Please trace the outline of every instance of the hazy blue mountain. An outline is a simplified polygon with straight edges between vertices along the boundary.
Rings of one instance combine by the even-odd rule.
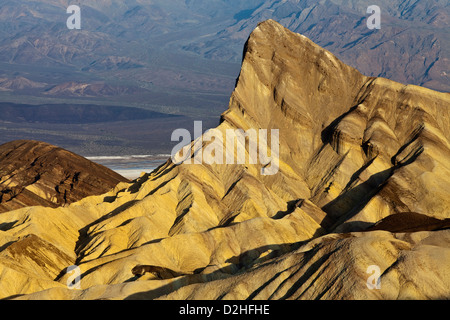
[[[183,48],[211,59],[237,61],[241,56],[240,48],[248,35],[261,20],[274,19],[288,28],[304,35],[334,53],[345,62],[357,68],[367,75],[381,76],[402,82],[424,86],[443,91],[450,91],[449,67],[450,51],[450,36],[448,31],[450,26],[450,5],[448,1],[377,1],[381,11],[382,26],[380,30],[369,30],[366,24],[367,18],[371,15],[366,13],[367,8],[371,5],[372,1],[312,1],[267,1],[251,10],[244,11],[234,16],[240,18],[228,27],[213,35],[204,41],[191,43]]]
[[[2,0],[0,7],[0,101],[27,104],[81,104],[134,107],[160,112],[183,115],[215,124],[228,105],[229,98],[239,72],[243,47],[250,33],[261,20],[273,19],[292,30],[303,34],[335,54],[345,62],[367,75],[381,76],[405,83],[420,85],[442,91],[450,91],[450,36],[448,32],[450,21],[450,6],[448,0],[410,0],[376,1],[381,9],[381,30],[369,30],[365,24],[370,14],[365,12],[372,1],[340,0],[247,0],[96,0],[79,2],[81,9],[81,30],[70,30],[66,27],[67,7],[74,2],[66,0]],[[2,134],[0,140],[12,135]]]

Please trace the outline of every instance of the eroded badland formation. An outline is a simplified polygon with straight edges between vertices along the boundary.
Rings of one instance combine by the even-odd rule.
[[[41,142],[36,141],[16,140],[0,146],[0,213],[25,207],[34,206],[56,207],[73,203],[91,195],[99,195],[108,191],[120,182],[127,182],[128,180],[113,171],[66,150]]]
[[[437,299],[450,297],[450,95],[385,79],[365,77],[302,35],[295,34],[270,19],[259,25],[251,35],[246,45],[241,72],[227,110],[218,129],[280,129],[279,173],[270,177],[260,175],[261,165],[173,165],[170,160],[153,173],[144,175],[132,183],[120,183],[106,194],[88,197],[62,208],[29,207],[0,214],[0,297],[24,299],[382,299]],[[68,290],[66,268],[76,264],[81,270],[81,290]],[[370,290],[367,285],[369,266],[378,266],[381,272],[380,289]],[[161,267],[156,275],[134,267],[139,265]]]

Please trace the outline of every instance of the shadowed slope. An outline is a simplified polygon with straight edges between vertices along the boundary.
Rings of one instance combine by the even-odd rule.
[[[106,192],[121,182],[129,181],[109,169],[70,152],[43,142],[20,140],[0,145],[0,212],[16,209],[23,207],[39,205],[53,207],[70,204],[91,195],[98,195]]]

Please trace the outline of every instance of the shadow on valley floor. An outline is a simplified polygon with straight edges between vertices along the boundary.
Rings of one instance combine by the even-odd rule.
[[[327,231],[331,232],[364,209],[365,207],[373,197],[379,193],[386,184],[389,178],[393,175],[394,171],[393,169],[388,169],[373,175],[367,180],[356,186],[343,192],[336,198],[322,208],[322,210],[327,213],[327,215],[321,225],[328,225]],[[350,231],[350,229],[346,229],[346,231]]]
[[[411,164],[423,153],[424,149],[421,145],[419,148],[413,150],[400,161],[393,159],[392,161],[394,165],[390,168],[374,174],[367,180],[352,188],[348,185],[340,195],[329,203],[322,207],[322,210],[328,214],[321,225],[331,225],[331,227],[326,230],[330,232],[335,231],[340,226],[363,210],[370,201],[385,188],[389,180],[398,169]],[[394,197],[396,204],[399,208],[406,207],[398,197]],[[345,230],[340,230],[346,232],[353,231],[350,229],[345,227]],[[352,179],[357,179],[359,178],[353,175]],[[391,192],[391,196],[395,196]]]
[[[434,218],[426,215],[415,212],[405,212],[388,216],[365,230],[363,230],[367,232],[372,231],[382,230],[387,231],[394,233],[409,233],[425,231],[438,231],[448,229],[450,229],[450,218],[444,219],[443,220]]]
[[[227,266],[213,271],[210,273],[201,274],[207,269],[214,266],[210,265],[196,270],[191,274],[187,274],[177,278],[173,278],[174,280],[155,289],[143,292],[133,294],[125,298],[125,300],[150,300],[159,298],[183,287],[200,283],[206,283],[217,280],[221,280],[236,276],[245,272],[253,268],[259,268],[270,262],[270,261],[299,248],[309,241],[303,241],[298,243],[278,245],[268,245],[247,251],[237,256],[232,257],[226,260]],[[139,276],[133,276],[125,282],[130,282],[138,280]],[[224,297],[220,296],[215,299],[220,300]]]

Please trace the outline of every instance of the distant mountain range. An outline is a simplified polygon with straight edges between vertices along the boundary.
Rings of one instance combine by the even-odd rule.
[[[186,47],[188,49],[201,53],[206,57],[217,58],[216,52],[221,52],[221,46],[229,46],[230,41],[239,46],[259,22],[268,19],[276,20],[286,27],[304,35],[335,54],[345,62],[362,71],[365,75],[384,77],[404,83],[419,85],[442,91],[450,91],[450,37],[448,32],[450,25],[450,5],[448,1],[399,1],[376,1],[381,9],[381,30],[368,30],[366,21],[369,16],[365,11],[374,1],[344,1],[340,0],[324,1],[307,1],[266,1],[252,11],[248,11],[245,15],[235,15],[240,19],[207,41]],[[232,58],[236,59],[236,53]]]
[[[65,68],[74,72],[84,72],[108,79],[118,72],[123,80],[130,80],[133,76],[147,74],[154,69],[166,72],[175,69],[180,73],[178,81],[183,82],[182,76],[188,71],[203,72],[202,68],[184,61],[173,61],[177,54],[190,57],[189,52],[193,52],[202,58],[228,62],[236,64],[240,62],[243,44],[257,23],[269,19],[274,19],[290,29],[303,34],[368,75],[385,77],[395,80],[424,86],[443,91],[450,91],[449,60],[450,48],[448,30],[450,23],[450,8],[448,1],[386,0],[377,2],[381,9],[382,25],[381,30],[368,30],[365,22],[369,15],[366,11],[371,2],[334,0],[330,1],[274,1],[205,0],[137,1],[93,1],[80,5],[82,12],[82,31],[67,30],[65,22],[69,16],[65,11],[71,1],[41,0],[5,0],[0,9],[0,61],[4,63],[36,66]],[[219,77],[232,76],[219,69],[214,72]],[[207,89],[205,84],[193,85],[191,90]],[[157,84],[158,80],[143,77],[142,81]],[[36,72],[28,71],[32,79]]]
[[[216,118],[225,110],[239,72],[243,46],[249,35],[259,22],[269,19],[274,19],[289,29],[302,34],[333,53],[343,61],[369,76],[381,76],[404,83],[419,85],[445,92],[450,91],[450,37],[448,30],[450,23],[450,6],[446,0],[424,1],[412,0],[376,1],[381,10],[381,30],[369,30],[366,25],[368,7],[373,2],[351,0],[301,1],[295,0],[271,1],[255,0],[244,1],[236,0],[98,0],[81,3],[81,30],[69,30],[66,25],[67,7],[73,3],[68,0],[3,0],[0,9],[0,101],[22,103],[85,103],[140,107],[160,112],[176,113],[202,120]]]

